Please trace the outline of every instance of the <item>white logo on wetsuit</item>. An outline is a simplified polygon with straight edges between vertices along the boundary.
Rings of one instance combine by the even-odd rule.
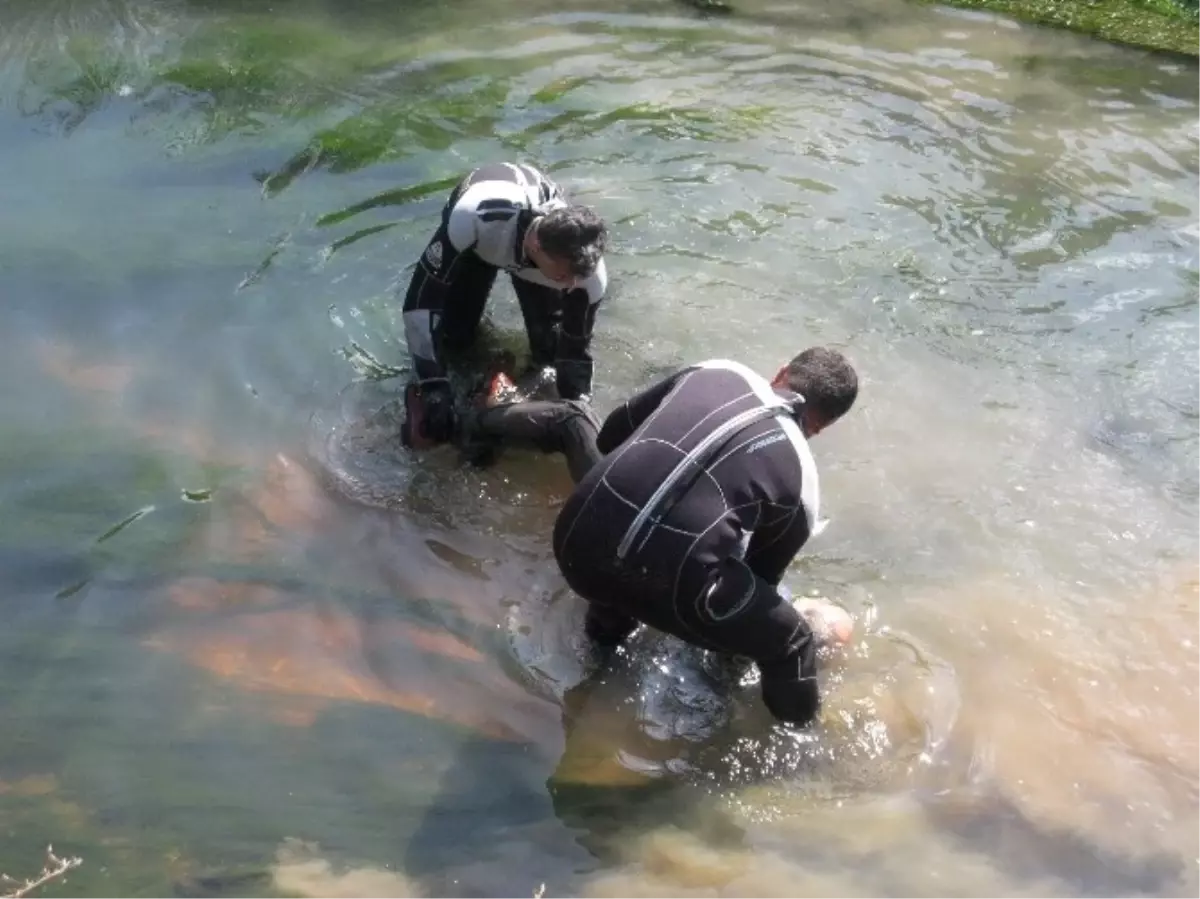
[[[443,257],[443,248],[440,240],[436,240],[431,242],[424,254],[425,258],[429,265],[435,269],[440,268]]]
[[[777,431],[775,434],[762,438],[752,444],[747,450],[747,454],[752,453],[764,447],[785,439],[787,439],[787,435],[781,431]]]

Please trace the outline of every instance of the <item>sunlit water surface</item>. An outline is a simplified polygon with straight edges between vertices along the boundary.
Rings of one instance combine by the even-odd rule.
[[[733,15],[705,17],[680,2],[396,3],[11,0],[0,6],[0,376],[0,584],[0,871],[34,874],[48,842],[85,863],[44,895],[530,895],[543,883],[548,895],[1196,895],[1197,879],[1197,70],[1195,65],[974,14],[865,0],[837,4],[737,1]],[[474,164],[516,157],[542,165],[612,222],[611,287],[596,336],[600,411],[673,366],[720,355],[770,371],[804,345],[827,342],[850,354],[863,385],[853,414],[814,441],[829,528],[786,575],[790,588],[840,602],[857,618],[857,643],[827,661],[823,720],[804,736],[770,725],[754,688],[677,643],[641,633],[615,665],[597,673],[580,634],[582,610],[555,570],[548,534],[570,482],[561,459],[510,452],[491,470],[470,469],[451,450],[413,459],[396,444],[393,407],[406,366],[398,297],[453,181]],[[512,289],[500,281],[491,309],[491,339],[522,345]]]

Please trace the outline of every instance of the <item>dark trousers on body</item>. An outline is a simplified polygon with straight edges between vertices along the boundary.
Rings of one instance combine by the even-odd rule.
[[[467,439],[489,439],[504,444],[539,450],[548,453],[558,452],[565,456],[572,479],[578,483],[602,457],[596,445],[600,424],[590,407],[583,401],[524,401],[501,405],[474,414]]]

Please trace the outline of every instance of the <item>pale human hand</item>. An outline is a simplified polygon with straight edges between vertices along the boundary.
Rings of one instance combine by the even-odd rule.
[[[850,614],[840,607],[827,600],[818,598],[792,598],[790,592],[781,587],[779,591],[807,621],[822,646],[839,646],[847,644],[852,638],[854,629],[854,622]]]

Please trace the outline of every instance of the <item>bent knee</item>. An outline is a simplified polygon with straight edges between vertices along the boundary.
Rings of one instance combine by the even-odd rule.
[[[568,420],[576,420],[581,418],[598,433],[601,427],[601,422],[590,403],[583,400],[573,399],[563,401],[570,410],[570,414],[567,416]]]

